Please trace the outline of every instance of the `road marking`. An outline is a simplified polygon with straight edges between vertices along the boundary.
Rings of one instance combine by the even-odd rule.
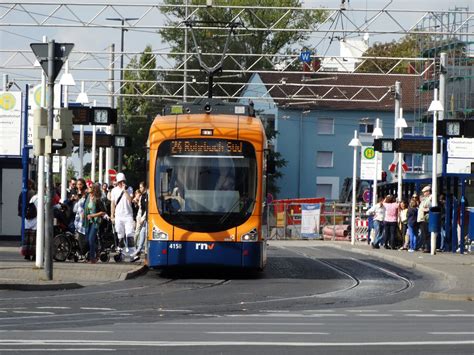
[[[417,312],[421,312],[421,310],[390,310],[389,312],[407,313],[409,313],[413,312],[413,313]]]
[[[405,314],[405,316],[418,317],[474,317],[474,314]]]
[[[56,313],[52,312],[38,311],[13,311],[13,313],[20,314],[35,314],[41,315],[39,314],[52,315]]]
[[[428,332],[428,334],[439,335],[474,335],[474,332]]]
[[[260,331],[233,331],[235,332],[229,331],[216,331],[214,332],[205,332],[208,334],[226,334],[247,335],[253,334],[260,335],[328,335],[331,333],[323,332],[282,332]]]
[[[356,316],[361,317],[390,317],[388,316],[392,317],[394,315],[390,314],[372,314],[368,313],[370,314],[356,314]]]
[[[456,309],[448,309],[444,310],[431,310],[434,312],[462,312],[462,310]]]
[[[372,312],[374,313],[379,311],[377,310],[346,310],[346,312],[353,313],[367,313]]]
[[[71,307],[54,306],[53,306],[44,306],[40,307],[35,307],[38,309],[71,309]]]
[[[198,325],[237,325],[235,326],[244,325],[274,325],[295,326],[321,326],[326,324],[324,323],[304,323],[283,322],[285,323],[279,322],[164,322],[159,324],[174,325],[193,325],[191,326]]]
[[[287,310],[261,310],[258,312],[267,313],[288,313],[291,311]]]
[[[268,317],[292,318],[296,317],[301,318],[322,317],[345,317],[348,315],[344,314],[337,314],[333,313],[335,314],[256,314],[236,315],[232,314],[228,315],[224,315],[227,317],[231,317],[235,318],[244,317],[242,318],[249,317],[259,317],[263,318]]]
[[[80,309],[85,310],[93,310],[110,311],[114,311],[117,309],[112,308],[108,308],[92,307],[80,307]]]
[[[405,347],[420,346],[424,345],[428,346],[445,345],[474,345],[474,340],[440,341],[397,341],[375,342],[286,342],[264,341],[191,341],[164,341],[108,340],[57,340],[53,339],[49,340],[34,340],[0,339],[0,345],[17,345],[21,346],[30,345],[34,346],[41,345],[43,346],[52,345],[72,346],[77,345],[100,346],[131,347],[171,347],[194,346],[244,346],[303,347],[313,346],[326,347],[343,347],[366,346],[398,346]]]
[[[160,308],[156,311],[161,312],[192,312],[192,310],[184,309],[162,309]]]
[[[0,330],[0,333],[7,333],[11,332],[18,333],[114,333],[114,331],[96,330],[61,330],[56,329],[52,330]]]
[[[2,352],[46,352],[44,351],[51,352],[73,351],[75,352],[80,351],[92,351],[96,352],[103,351],[117,351],[117,349],[105,348],[61,348],[57,349],[51,348],[40,348],[36,349],[28,348],[24,349],[18,348],[13,348],[11,349],[1,349]]]

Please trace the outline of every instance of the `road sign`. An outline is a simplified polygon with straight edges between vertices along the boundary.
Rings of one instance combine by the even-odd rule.
[[[311,61],[311,51],[302,51],[300,54],[300,61],[304,62],[305,63],[310,63]]]
[[[108,171],[109,177],[111,181],[115,181],[117,173],[115,169],[109,169]]]
[[[375,169],[376,165],[375,152],[374,147],[370,146],[363,146],[361,151],[362,151],[361,165],[360,178],[363,180],[373,180],[375,175]],[[377,173],[378,171],[377,178],[378,180],[382,180],[382,160],[381,153],[379,153],[378,156]]]
[[[370,190],[366,189],[367,190],[364,190],[362,197],[364,202],[367,203],[370,201]]]
[[[67,58],[69,54],[74,46],[74,44],[70,43],[56,43],[52,41],[48,43],[31,43],[30,46],[42,67],[45,74],[48,76],[49,80],[54,82],[61,69],[64,62]],[[54,63],[53,68],[53,72],[49,74],[48,63],[49,57],[48,48],[51,43],[54,47],[53,52],[53,59]]]

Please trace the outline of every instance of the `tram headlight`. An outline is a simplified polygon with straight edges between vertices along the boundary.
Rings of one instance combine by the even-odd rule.
[[[168,240],[168,234],[158,228],[159,227],[153,226],[152,235],[152,239],[155,240]]]
[[[250,231],[246,233],[241,236],[241,241],[244,242],[254,242],[258,240],[258,233],[256,228],[255,228]]]

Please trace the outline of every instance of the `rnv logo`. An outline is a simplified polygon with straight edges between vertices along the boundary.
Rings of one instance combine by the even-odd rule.
[[[196,243],[196,250],[213,250],[213,249],[215,245],[214,243],[209,243],[211,244],[205,243]]]

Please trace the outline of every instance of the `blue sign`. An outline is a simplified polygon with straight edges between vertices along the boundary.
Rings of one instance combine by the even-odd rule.
[[[300,54],[300,59],[302,62],[309,63],[311,62],[311,51],[302,51]]]

